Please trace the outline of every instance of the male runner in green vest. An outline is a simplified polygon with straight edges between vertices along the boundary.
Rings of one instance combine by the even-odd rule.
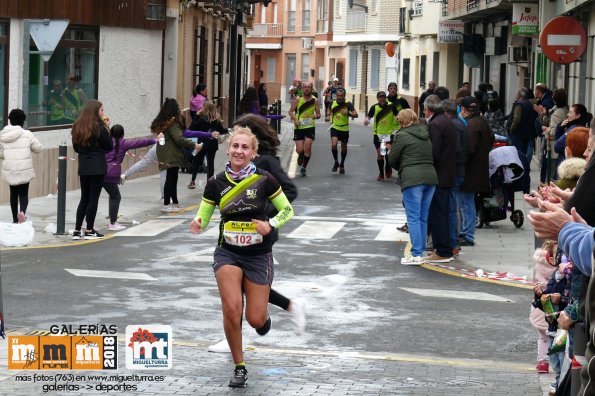
[[[373,141],[377,154],[377,161],[379,172],[377,180],[381,181],[385,179],[390,179],[392,175],[392,169],[388,162],[388,152],[393,141],[393,133],[401,128],[396,117],[401,108],[400,106],[387,101],[386,93],[380,90],[377,94],[378,103],[371,106],[364,122],[364,125],[369,125],[370,120],[373,119]],[[382,143],[384,143],[385,148],[381,151]]]
[[[334,164],[331,172],[336,172],[338,168],[340,174],[344,174],[345,172],[344,164],[347,153],[347,145],[349,138],[349,116],[353,119],[357,118],[358,114],[351,102],[346,102],[345,98],[346,90],[338,87],[336,100],[331,103],[331,117],[332,117],[330,130],[331,142],[331,149],[334,159]],[[341,163],[338,162],[338,154],[337,147],[338,141],[341,141]]]
[[[295,126],[294,131],[294,138],[296,149],[298,156],[298,164],[300,167],[300,175],[307,176],[306,169],[311,156],[311,148],[312,144],[315,139],[315,125],[314,120],[321,118],[319,102],[312,94],[312,88],[313,86],[311,82],[304,82],[302,86],[303,91],[303,95],[295,97],[292,102],[289,114]]]

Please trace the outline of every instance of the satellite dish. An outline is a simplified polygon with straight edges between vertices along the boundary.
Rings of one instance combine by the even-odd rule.
[[[394,45],[392,42],[386,42],[384,47],[388,56],[392,58],[395,54],[395,50]]]

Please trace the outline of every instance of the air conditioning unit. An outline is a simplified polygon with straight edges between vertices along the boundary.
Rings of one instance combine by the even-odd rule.
[[[311,38],[302,38],[302,49],[312,50],[313,48],[313,39]]]
[[[515,46],[508,46],[508,63],[525,63],[529,62],[529,51],[528,47],[524,46],[517,47]]]

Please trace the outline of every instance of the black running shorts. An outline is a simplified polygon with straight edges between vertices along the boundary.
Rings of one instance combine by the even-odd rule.
[[[347,143],[349,139],[349,131],[339,131],[333,128],[330,129],[330,134],[331,138],[333,137],[337,137],[340,142],[344,142]]]
[[[312,140],[315,140],[315,127],[311,127],[313,128],[299,129],[295,128],[294,131],[294,139],[292,140],[296,141],[305,140],[305,138],[308,138]]]
[[[216,247],[214,254],[214,261],[213,268],[215,273],[222,267],[226,265],[232,265],[241,268],[245,276],[253,283],[260,285],[271,285],[273,280],[274,274],[273,257],[271,252],[267,253],[255,255],[241,255],[230,251],[220,247]]]

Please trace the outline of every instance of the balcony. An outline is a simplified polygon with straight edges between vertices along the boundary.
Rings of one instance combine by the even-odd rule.
[[[283,24],[264,23],[266,24],[253,24],[252,30],[248,30],[248,37],[282,37],[283,33]]]
[[[512,12],[512,2],[508,0],[442,0],[442,13],[443,19],[457,19],[465,21],[484,19],[494,17]]]
[[[366,15],[365,11],[349,11],[346,16],[346,31],[360,31],[366,29]]]

